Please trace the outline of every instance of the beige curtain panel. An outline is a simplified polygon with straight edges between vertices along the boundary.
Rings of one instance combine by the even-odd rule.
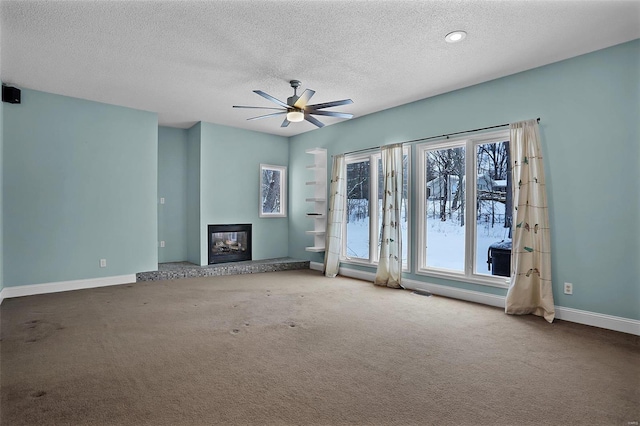
[[[506,299],[505,312],[509,314],[532,314],[544,317],[549,322],[553,321],[555,313],[552,289],[550,252],[550,234],[546,190],[538,124],[536,119],[512,124],[510,125],[511,139],[510,143],[513,186],[512,192],[515,209],[513,219],[514,225],[511,266],[511,280]]]
[[[386,145],[381,148],[382,169],[383,177],[382,225],[380,253],[374,284],[395,288],[401,288],[402,263],[401,218],[400,219],[403,184],[403,149],[402,144]]]
[[[346,195],[346,167],[344,154],[333,156],[332,172],[331,176],[326,237],[324,265],[324,274],[328,277],[334,277],[338,274],[339,268],[340,255],[342,247],[342,223],[344,219]]]

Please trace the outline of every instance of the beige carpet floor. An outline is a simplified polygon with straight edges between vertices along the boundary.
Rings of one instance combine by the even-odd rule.
[[[561,321],[550,324],[535,316],[508,317],[500,309],[438,297],[419,296],[409,291],[380,288],[366,282],[345,278],[327,279],[315,271],[305,270],[134,284],[4,300],[1,306],[0,417],[1,425],[530,425],[632,425],[640,421],[640,350],[639,337]]]

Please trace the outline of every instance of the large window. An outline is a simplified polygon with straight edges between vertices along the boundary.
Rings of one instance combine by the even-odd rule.
[[[509,167],[509,135],[507,131],[469,139],[423,144],[416,147],[419,157],[418,272],[454,277],[464,276],[468,280],[490,284],[505,285],[505,276],[509,274],[511,211],[511,179]],[[489,269],[498,263],[499,268]]]
[[[383,180],[381,158],[380,152],[369,154],[354,155],[346,157],[347,198],[343,244],[343,260],[363,263],[374,264],[378,262],[381,239]],[[408,269],[409,225],[409,216],[410,212],[408,199],[409,191],[409,149],[405,147],[403,162],[403,197],[401,212],[403,269]]]

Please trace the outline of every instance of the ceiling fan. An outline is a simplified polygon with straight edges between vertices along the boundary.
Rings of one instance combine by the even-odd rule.
[[[255,120],[287,114],[280,127],[286,127],[292,122],[299,122],[305,120],[319,127],[323,127],[324,124],[311,115],[328,116],[349,119],[353,117],[353,114],[330,111],[324,111],[324,109],[354,103],[351,99],[342,100],[318,104],[309,105],[307,104],[311,98],[316,92],[307,88],[300,96],[297,96],[297,90],[301,83],[299,80],[291,80],[290,84],[294,91],[293,96],[288,98],[286,103],[279,100],[260,90],[254,90],[253,92],[280,106],[280,108],[245,106],[233,106],[233,108],[243,108],[258,109],[277,110],[278,112],[250,118],[246,120]]]

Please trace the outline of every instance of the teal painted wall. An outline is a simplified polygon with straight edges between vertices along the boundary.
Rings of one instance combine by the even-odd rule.
[[[4,108],[3,204],[4,246],[4,286],[13,286],[122,275],[157,269],[157,114],[35,91],[22,88],[22,104]],[[107,268],[99,268],[100,258],[107,259]]]
[[[201,225],[200,229],[201,241],[201,264],[207,264],[207,224],[218,224],[252,223],[252,255],[255,260],[288,256],[288,243],[289,235],[288,218],[259,218],[259,167],[261,163],[289,166],[288,138],[208,123],[202,123],[201,146]]]
[[[311,157],[304,150],[315,146],[327,148],[329,155],[380,145],[539,117],[547,182],[552,241],[552,268],[555,304],[560,306],[640,320],[640,281],[640,128],[640,40],[631,42],[496,80],[319,129],[290,138],[290,183],[289,256],[322,262],[323,255],[305,252],[304,247],[311,244],[311,238],[303,233],[312,226],[304,215],[307,190],[304,183],[310,176],[304,165],[311,163]],[[408,278],[495,294],[506,294],[502,289],[407,274]],[[561,284],[566,281],[574,284],[574,295],[563,295]],[[412,222],[416,223],[416,203],[412,203]],[[414,154],[413,174],[415,182],[416,171]],[[414,237],[412,251],[416,251]]]
[[[288,166],[288,138],[281,137],[208,123],[199,123],[187,130],[160,127],[159,132],[159,197],[165,197],[165,205],[159,205],[159,229],[160,241],[166,236],[166,252],[159,248],[160,262],[188,260],[194,264],[207,265],[207,225],[214,224],[252,223],[253,227],[252,256],[255,260],[288,256],[288,218],[259,218],[259,165],[263,163]],[[179,206],[172,205],[173,198]],[[179,244],[181,249],[171,248]]]
[[[201,199],[200,195],[201,173],[200,163],[201,159],[201,123],[197,123],[188,130],[187,135],[187,210],[186,214],[187,224],[187,260],[192,263],[199,265],[201,264],[201,249],[200,245],[201,237],[200,227],[201,211]]]
[[[158,198],[164,198],[164,204],[158,204],[158,241],[165,241],[165,247],[158,247],[159,263],[182,261],[187,260],[187,138],[188,134],[187,130],[167,127],[159,127],[158,132]]]
[[[4,112],[4,103],[0,101],[0,191],[2,190],[3,184],[3,161],[4,139]],[[3,239],[3,195],[4,194],[0,193],[0,292],[4,286],[4,281],[3,277],[4,273],[3,262],[3,246],[4,248]]]

